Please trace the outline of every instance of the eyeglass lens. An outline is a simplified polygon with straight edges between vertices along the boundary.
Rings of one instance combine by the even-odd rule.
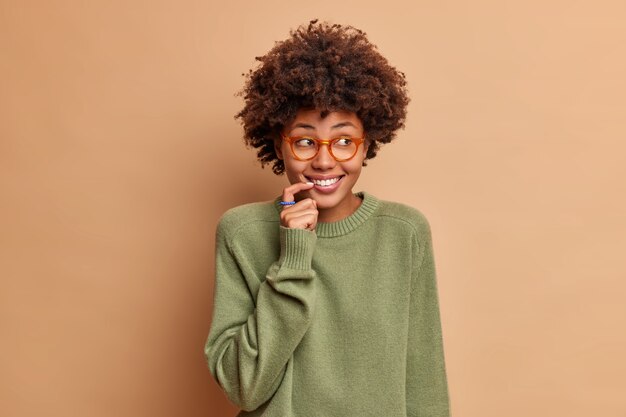
[[[344,160],[352,158],[356,152],[357,148],[357,144],[349,138],[337,138],[330,141],[330,152],[335,159]],[[301,138],[293,142],[293,151],[298,158],[307,159],[315,157],[319,150],[320,144],[315,140],[311,138]]]

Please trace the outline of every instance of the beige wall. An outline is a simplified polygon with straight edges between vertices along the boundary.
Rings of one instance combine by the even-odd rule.
[[[407,74],[412,98],[406,130],[365,169],[358,188],[420,208],[432,222],[452,405],[455,417],[626,416],[626,310],[622,301],[626,288],[626,143],[626,58],[626,7],[623,1],[322,1],[303,3],[229,1],[217,6],[210,1],[95,2],[3,0],[0,11],[0,416],[98,417],[230,416],[235,413],[207,371],[202,352],[212,312],[213,234],[218,217],[228,206],[275,197],[286,180],[256,166],[253,153],[241,144],[241,129],[232,117],[242,104],[233,94],[242,86],[241,74],[290,29],[315,17],[362,27],[391,62]]]

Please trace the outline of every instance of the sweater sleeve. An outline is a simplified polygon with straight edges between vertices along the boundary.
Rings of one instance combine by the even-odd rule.
[[[449,403],[447,381],[444,359],[442,336],[435,269],[430,229],[429,224],[425,222],[420,225],[419,236],[415,236],[414,245],[416,255],[414,260],[410,302],[409,333],[407,351],[407,416],[416,417],[449,417]]]
[[[240,264],[241,260],[254,254],[239,254],[237,245],[228,240],[228,234],[219,224],[216,239],[216,269],[213,320],[205,348],[205,353],[211,373],[233,403],[247,411],[256,409],[274,395],[282,380],[288,361],[307,330],[311,320],[316,292],[315,273],[310,266],[316,242],[316,234],[310,231],[280,227],[280,258],[270,266],[265,279],[258,287],[256,299],[247,283]]]

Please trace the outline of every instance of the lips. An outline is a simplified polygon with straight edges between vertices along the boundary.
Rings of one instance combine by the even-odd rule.
[[[336,190],[339,186],[342,179],[345,175],[340,175],[338,176],[318,178],[306,177],[308,181],[313,182],[314,184],[314,189],[323,193],[330,193]]]
[[[334,184],[340,180],[341,178],[340,176],[336,176],[338,177],[323,179],[319,179],[307,178],[311,181],[316,185],[324,187],[330,186]]]

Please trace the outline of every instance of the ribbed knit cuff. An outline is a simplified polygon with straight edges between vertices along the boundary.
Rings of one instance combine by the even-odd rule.
[[[302,229],[296,229],[280,226],[280,243],[281,249],[279,261],[279,266],[287,268],[301,270],[306,270],[311,268],[311,263],[315,247],[317,237],[315,232]]]

